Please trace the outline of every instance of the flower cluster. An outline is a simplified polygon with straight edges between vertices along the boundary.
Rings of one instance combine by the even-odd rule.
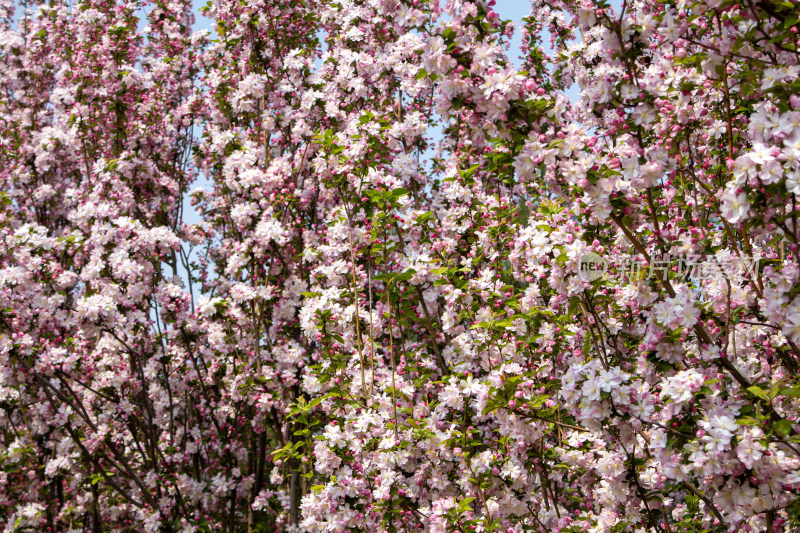
[[[216,30],[192,33],[192,6],[184,0],[62,1],[18,5],[0,0],[0,445],[0,520],[5,531],[309,531],[561,532],[792,531],[800,528],[800,266],[797,196],[800,192],[800,98],[797,1],[533,0],[520,28],[498,15],[494,0],[214,0],[202,8]],[[653,268],[662,257],[750,261],[738,276],[691,276],[675,267]],[[609,267],[595,276],[581,275],[585,257],[600,257]],[[520,65],[510,44],[516,30],[523,34]],[[638,268],[618,276],[623,256]]]

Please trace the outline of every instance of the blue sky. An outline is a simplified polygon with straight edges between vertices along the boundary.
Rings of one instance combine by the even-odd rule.
[[[515,33],[511,43],[510,58],[517,66],[519,63],[519,50],[522,43],[520,31],[522,18],[529,14],[530,6],[529,2],[518,0],[499,0],[494,7],[495,11],[499,14],[501,19],[507,20],[511,20],[515,22]]]

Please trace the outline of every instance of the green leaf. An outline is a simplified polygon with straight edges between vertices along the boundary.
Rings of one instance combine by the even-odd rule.
[[[395,200],[407,195],[409,193],[408,189],[402,188],[398,188],[391,191],[391,195],[392,199],[396,199]]]
[[[788,434],[792,432],[792,427],[793,425],[791,421],[787,420],[781,420],[773,425],[773,429],[775,433],[783,437],[787,436]]]
[[[472,509],[469,504],[475,499],[474,497],[470,497],[464,499],[459,502],[458,509],[460,513],[466,512],[471,510]]]
[[[780,389],[779,394],[785,396],[789,398],[800,398],[800,389],[794,388],[787,388],[789,387]]]
[[[466,170],[460,173],[465,178],[471,178],[480,166],[480,165],[477,164],[470,167]]]
[[[756,419],[752,417],[747,416],[737,419],[736,423],[739,425],[751,425],[755,426],[760,424],[760,422]]]
[[[767,395],[766,391],[757,386],[752,386],[747,388],[747,391],[759,398],[766,400],[768,399],[768,395]]]
[[[411,279],[416,272],[413,268],[409,268],[402,273],[396,276],[392,280],[392,282],[397,283]]]

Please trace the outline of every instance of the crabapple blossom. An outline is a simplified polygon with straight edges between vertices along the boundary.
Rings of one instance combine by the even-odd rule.
[[[5,531],[508,531],[792,531],[800,528],[800,315],[797,195],[800,191],[800,101],[797,2],[532,0],[520,25],[503,19],[493,0],[213,0],[202,8],[215,30],[192,33],[192,7],[187,1],[93,0],[14,3],[0,0],[0,242],[0,520]],[[522,34],[521,51],[510,46],[516,30]]]

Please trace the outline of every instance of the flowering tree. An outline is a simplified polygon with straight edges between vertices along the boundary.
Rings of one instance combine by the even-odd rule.
[[[6,531],[659,531],[793,531],[800,527],[800,264],[796,207],[800,186],[800,59],[797,52],[800,5],[793,1],[534,1],[521,29],[497,16],[493,0],[212,1],[203,9],[216,23],[216,38],[192,30],[191,6],[185,2],[84,0],[0,6],[0,140],[0,286],[0,515]],[[514,67],[509,42],[514,31],[523,31],[522,66]],[[210,186],[191,190],[199,174]]]

